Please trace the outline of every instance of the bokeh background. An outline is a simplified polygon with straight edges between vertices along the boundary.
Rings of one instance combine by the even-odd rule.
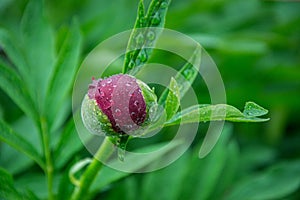
[[[173,0],[169,8],[165,27],[187,34],[202,44],[218,66],[226,87],[227,103],[242,110],[245,102],[251,100],[268,109],[271,120],[264,123],[241,123],[237,124],[227,123],[223,133],[215,149],[204,159],[198,159],[199,146],[203,138],[203,133],[207,128],[207,124],[200,124],[199,134],[188,152],[181,158],[165,169],[145,174],[126,174],[107,169],[102,174],[102,181],[96,186],[98,193],[96,198],[129,200],[136,199],[160,199],[164,200],[183,199],[257,199],[300,199],[300,65],[300,1],[246,0]],[[81,61],[100,42],[112,35],[134,27],[138,0],[45,0],[44,7],[45,19],[50,23],[54,36],[60,36],[75,17],[79,23],[82,37]],[[45,198],[47,194],[44,174],[27,158],[4,143],[0,143],[0,166],[13,174],[17,188],[22,189],[26,188],[36,193],[39,198]],[[0,28],[9,30],[17,35],[20,30],[20,22],[28,0],[0,0]],[[56,183],[57,191],[63,184],[68,192],[72,186],[64,175],[72,163],[88,154],[78,139],[74,129],[72,142],[66,142],[61,162]],[[23,113],[1,89],[0,92],[0,118],[4,120],[18,130],[30,129]],[[199,93],[199,103],[209,103],[210,100],[204,84],[199,77],[193,86]],[[154,60],[168,60],[168,56],[156,53]],[[179,64],[169,59],[170,64],[177,68]],[[71,118],[71,107],[64,112]],[[29,133],[27,140],[33,140],[36,138]],[[0,46],[1,58],[6,57]],[[162,140],[167,140],[171,134],[166,134]]]

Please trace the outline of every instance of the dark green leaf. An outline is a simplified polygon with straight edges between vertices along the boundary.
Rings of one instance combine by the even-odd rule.
[[[201,46],[199,45],[198,44],[193,54],[188,62],[182,67],[180,71],[176,74],[175,79],[177,83],[180,87],[179,88],[180,97],[182,98],[193,83],[196,77],[199,72],[199,69],[201,61]],[[168,94],[168,89],[166,89],[162,94],[159,99],[159,104],[161,105],[165,104],[166,99]]]
[[[222,171],[224,168],[228,158],[228,144],[230,140],[230,137],[232,133],[232,126],[225,126],[223,130],[219,141],[209,154],[205,158],[201,158],[198,162],[199,168],[194,168],[194,174],[198,176],[196,183],[193,187],[193,189],[197,188],[201,188],[196,191],[195,193],[190,195],[194,199],[208,199],[213,194],[217,184],[218,184],[219,180],[222,180]],[[219,163],[216,165],[216,161]]]
[[[299,160],[289,162],[281,163],[274,166],[259,174],[250,176],[235,186],[226,200],[235,200],[240,199],[251,200],[274,199],[282,199],[288,195],[299,189],[300,181],[300,170],[299,166],[300,164]]]
[[[152,0],[149,7],[147,14],[145,16],[144,1],[140,0],[138,11],[138,16],[135,23],[135,26],[131,34],[126,51],[123,70],[123,73],[129,73],[134,76],[139,70],[142,66],[148,60],[151,55],[152,51],[156,41],[162,30],[163,29],[158,29],[164,27],[165,19],[168,7],[171,1],[169,0]]]
[[[227,163],[230,162],[231,157],[230,151],[230,147],[232,143],[231,139],[232,131],[232,127],[225,125],[219,140],[210,153],[204,158],[199,159],[199,157],[195,156],[199,153],[196,151],[187,164],[189,166],[186,172],[185,180],[189,180],[182,186],[182,191],[178,194],[180,195],[177,199],[191,199],[195,200],[202,199],[215,199],[210,197],[215,194],[219,188],[215,187],[219,184],[227,184],[223,181],[227,174],[223,173],[223,171]],[[198,151],[199,147],[194,150]],[[217,200],[222,198],[218,197]]]
[[[5,143],[4,142],[1,146],[1,151],[0,162],[4,168],[6,168],[9,172],[13,174],[17,174],[21,172],[26,168],[33,165],[34,161],[27,156],[19,152],[12,147]],[[11,124],[11,128],[16,132],[19,133],[25,133],[27,141],[33,146],[34,146],[38,153],[42,154],[42,151],[39,138],[39,133],[38,135],[37,129],[35,125],[30,118],[24,115]]]
[[[82,143],[78,137],[77,135],[73,118],[72,117],[66,125],[65,124],[65,129],[62,131],[61,136],[59,140],[59,142],[55,149],[54,156],[56,161],[55,164],[56,168],[60,168],[63,167],[74,154],[75,152],[79,151],[82,147]]]
[[[24,190],[31,191],[36,197],[37,195],[38,199],[48,199],[47,182],[46,177],[43,173],[31,172],[27,172],[17,179],[15,181],[15,187],[19,190],[26,191]],[[58,190],[59,181],[61,177],[60,175],[56,173],[53,180],[53,192],[56,194]]]
[[[155,198],[158,199],[170,200],[179,199],[178,197],[182,190],[182,183],[187,181],[185,176],[189,169],[189,161],[192,155],[188,152],[187,152],[172,164],[160,170],[150,173],[146,174],[143,178],[142,186],[139,197],[141,199],[149,199],[155,192]],[[160,193],[156,193],[157,190]]]
[[[5,169],[0,168],[0,199],[8,200],[12,199],[16,200],[23,199],[21,195],[20,195],[14,187],[14,185],[13,180],[11,175],[4,170]]]
[[[130,176],[125,179],[121,181],[123,182],[118,183],[118,187],[115,187],[111,190],[110,190],[108,194],[105,198],[108,200],[120,199],[125,200],[141,199],[145,199],[146,198],[142,198],[140,192],[140,184],[136,176]],[[159,199],[158,197],[157,199]]]
[[[240,150],[237,141],[233,140],[226,144],[225,143],[226,146],[224,152],[226,152],[226,156],[225,154],[226,159],[225,164],[223,168],[219,178],[210,192],[210,199],[221,199],[227,192],[228,188],[232,188],[231,187],[237,176],[237,170],[240,170],[240,155],[239,157]],[[222,134],[228,134],[223,132]],[[223,181],[218,181],[218,180],[222,180]]]
[[[74,188],[74,187],[70,181],[68,173],[69,169],[65,170],[65,172],[62,176],[59,182],[58,191],[57,199],[69,199],[69,198],[71,195]]]
[[[36,122],[38,121],[37,112],[37,111],[29,94],[23,81],[22,80],[14,70],[10,67],[9,67],[4,63],[0,62],[0,87],[20,108],[22,110]]]
[[[25,193],[27,199],[30,200],[39,200],[39,199],[32,191],[27,189],[26,191],[26,195]]]
[[[27,156],[23,154],[22,154],[14,148],[7,144],[1,142],[1,153],[0,159],[1,167],[2,167],[8,170],[9,173],[13,174],[17,174],[21,172],[23,172],[23,170],[33,165],[34,163],[34,161]]]
[[[180,97],[179,88],[177,83],[175,79],[172,77],[170,82],[168,95],[166,101],[165,109],[167,117],[167,121],[168,120],[173,117],[176,113],[180,105]]]
[[[10,128],[6,123],[0,120],[0,140],[8,144],[20,152],[25,154],[36,162],[40,167],[45,168],[45,167],[44,163],[42,159],[35,148],[28,142],[23,138],[11,129]]]
[[[74,23],[71,28],[66,38],[58,56],[58,60],[56,62],[48,87],[46,98],[46,103],[45,105],[48,112],[47,113],[51,121],[57,118],[57,114],[61,110],[61,106],[63,105],[65,98],[71,87],[77,71],[79,59],[81,39],[80,34],[79,28],[77,23]]]
[[[186,123],[194,123],[212,121],[219,121],[223,120],[235,122],[262,122],[270,120],[266,118],[260,118],[249,116],[244,114],[236,108],[232,106],[224,104],[219,104],[217,105],[198,105],[192,106],[178,113],[171,119],[167,122],[166,121],[166,125],[172,125],[181,123],[185,124]]]
[[[163,151],[159,151],[155,156],[146,156],[142,159],[137,161],[135,156],[131,154],[125,157],[125,161],[129,163],[131,162],[134,163],[131,168],[127,170],[133,171],[136,171],[140,169],[145,168],[148,166],[160,161],[160,159],[163,159],[163,156],[167,154],[171,151],[178,147],[178,145],[182,142],[179,141],[172,143],[172,145],[168,145]],[[109,184],[113,182],[129,175],[131,174],[120,171],[117,171],[113,169],[108,167],[104,167],[99,173],[92,186],[92,190],[98,191]],[[168,143],[159,143],[161,144],[156,144],[139,149],[134,152],[142,152],[140,153],[156,150],[166,145]],[[118,160],[117,159],[113,165],[115,166],[119,165],[123,164]]]
[[[3,29],[0,29],[0,46],[4,51],[10,60],[18,70],[22,76],[28,74],[28,67],[24,58],[24,56],[21,51],[20,48],[17,43],[18,41],[11,35],[13,34]]]

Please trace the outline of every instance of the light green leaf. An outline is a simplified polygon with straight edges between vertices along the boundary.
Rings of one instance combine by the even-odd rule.
[[[36,162],[40,167],[44,169],[45,167],[44,163],[42,159],[35,148],[28,142],[23,138],[15,132],[4,122],[0,120],[0,140],[8,144],[20,152],[25,154]]]
[[[68,93],[72,85],[76,72],[77,72],[80,52],[81,38],[79,29],[77,23],[73,23],[59,53],[54,69],[51,75],[50,81],[48,87],[46,98],[46,102],[45,107],[46,107],[50,122],[52,122],[57,118],[57,114],[61,108]]]
[[[173,117],[176,113],[180,105],[180,97],[179,88],[177,83],[175,79],[172,77],[170,82],[168,95],[166,101],[165,109],[167,117],[167,121],[168,120]]]
[[[262,122],[270,120],[267,118],[259,118],[251,116],[246,115],[244,114],[236,108],[232,106],[224,104],[218,104],[216,105],[198,105],[192,106],[178,113],[171,119],[167,122],[166,121],[166,125],[173,125],[181,123],[183,124],[188,123],[194,123],[212,121],[219,121],[223,120],[235,122]]]
[[[193,83],[196,77],[199,72],[199,69],[201,61],[201,46],[199,45],[198,44],[193,54],[188,62],[182,67],[180,71],[176,74],[175,79],[177,83],[180,87],[179,88],[180,97],[182,98]],[[164,105],[168,94],[168,89],[166,89],[162,94],[159,99],[159,103],[160,105]]]
[[[22,196],[23,195],[20,195],[14,187],[13,179],[11,175],[7,172],[4,169],[0,168],[0,199],[10,199],[19,200],[23,199]]]
[[[36,122],[38,121],[37,113],[37,109],[35,107],[28,91],[22,80],[17,73],[13,69],[2,62],[0,62],[0,87],[19,107],[22,110]]]
[[[23,51],[26,56],[26,60],[28,64],[29,69],[27,70],[31,73],[26,74],[27,78],[31,80],[30,89],[35,91],[36,100],[42,105],[44,98],[46,91],[47,83],[49,80],[50,76],[53,66],[55,57],[54,40],[54,36],[52,32],[51,28],[46,19],[44,15],[43,7],[43,1],[39,0],[31,0],[27,5],[21,22],[22,40]]]
[[[146,63],[150,56],[151,56],[152,50],[154,46],[156,41],[162,30],[157,28],[164,28],[165,19],[168,7],[171,1],[172,0],[152,0],[149,7],[147,14],[145,15],[144,1],[140,0],[138,11],[138,16],[135,23],[135,26],[131,34],[126,51],[123,69],[123,73],[128,73],[134,75],[137,73],[144,63]]]

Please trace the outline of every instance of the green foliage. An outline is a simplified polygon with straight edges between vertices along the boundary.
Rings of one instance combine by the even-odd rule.
[[[108,199],[122,198],[126,200],[139,198],[144,199],[151,199],[154,192],[157,199],[189,199],[193,200],[202,199],[224,199],[228,200],[245,199],[291,199],[286,197],[299,187],[299,161],[279,163],[271,167],[264,170],[253,176],[248,175],[242,180],[237,182],[233,185],[239,174],[236,170],[240,169],[241,160],[241,155],[238,145],[235,140],[230,139],[232,128],[231,126],[226,126],[217,145],[207,157],[203,159],[199,159],[194,155],[198,152],[189,151],[182,157],[171,165],[161,170],[147,174],[141,179],[138,177],[134,177],[129,181],[133,184],[128,184],[128,178],[115,185],[113,189],[108,195]],[[133,197],[125,195],[123,193],[128,190],[131,190]],[[219,162],[216,164],[216,159]],[[158,189],[161,192],[157,193]]]
[[[199,71],[201,60],[201,46],[197,46],[193,54],[188,62],[183,66],[182,67],[176,75],[175,78],[176,83],[177,81],[177,85],[180,85],[179,90],[180,98],[182,98],[187,91],[191,86],[195,80]],[[159,102],[159,104],[164,105],[168,94],[169,89],[165,89],[160,97]]]
[[[219,121],[223,120],[235,122],[260,122],[267,121],[270,119],[257,118],[257,116],[266,115],[268,111],[253,102],[247,102],[244,109],[243,113],[236,108],[232,106],[224,104],[212,105],[196,105],[188,108],[175,115],[174,117],[167,122],[167,125],[174,125],[180,123],[184,124],[187,123],[203,122],[212,121]]]
[[[14,187],[13,180],[10,174],[5,171],[4,169],[0,168],[0,187],[1,185],[0,194],[0,198],[3,199],[14,199],[19,200],[17,199],[22,199],[22,197],[17,191]]]
[[[226,199],[231,200],[242,198],[250,200],[259,199],[279,199],[284,198],[295,191],[299,188],[300,181],[299,170],[300,172],[299,165],[299,160],[295,161],[282,163],[279,163],[273,166],[266,170],[251,177],[247,177],[236,185],[233,189],[231,193]],[[269,186],[272,185],[272,187]]]
[[[5,52],[5,56],[0,58],[0,87],[28,117],[33,122],[40,138],[36,139],[31,133],[25,133],[32,130],[27,128],[27,123],[17,132],[5,122],[1,118],[0,129],[0,140],[27,156],[38,164],[38,166],[46,172],[48,177],[48,195],[53,196],[52,192],[53,180],[52,157],[51,153],[55,143],[57,131],[65,122],[67,115],[65,107],[67,101],[69,103],[71,86],[77,71],[81,43],[78,23],[73,23],[70,29],[68,27],[66,37],[62,40],[63,44],[58,49],[59,53],[56,54],[55,38],[54,31],[44,15],[44,6],[41,1],[33,0],[27,4],[21,21],[20,34],[7,30],[1,28],[0,35],[0,46]],[[39,195],[46,197],[47,193],[40,193],[45,190],[39,190]],[[43,148],[44,157],[40,153],[39,144]],[[16,157],[16,164],[25,159]],[[28,195],[34,200],[35,194],[29,192]],[[27,164],[23,166],[33,165],[25,160]],[[45,177],[42,175],[41,181],[45,181]],[[55,146],[60,150],[61,144]],[[24,185],[18,185],[18,187],[24,187]],[[39,140],[34,142],[29,140]],[[39,185],[44,188],[44,184]],[[63,143],[62,140],[57,143]]]
[[[146,14],[145,11],[144,0],[140,0],[138,8],[138,15],[136,19],[135,25],[130,37],[126,51],[124,62],[123,73],[129,73],[135,75],[138,71],[141,66],[147,61],[150,56],[152,52],[152,48],[154,48],[155,42],[159,36],[161,29],[158,28],[164,28],[165,18],[167,13],[167,9],[171,1],[169,0],[152,0],[147,12]]]
[[[126,200],[139,198],[147,200],[153,198],[153,192],[156,198],[169,200],[176,199],[190,199],[194,200],[199,199],[220,199],[233,182],[235,175],[236,175],[234,170],[238,167],[239,150],[235,141],[230,139],[232,130],[231,126],[226,126],[218,143],[209,155],[205,159],[200,159],[196,156],[198,148],[196,148],[187,152],[179,159],[164,169],[151,173],[147,174],[141,179],[138,177],[133,177],[131,181],[136,184],[128,184],[127,179],[115,185],[113,189],[108,195],[108,199],[113,199],[122,198]],[[123,198],[124,191],[134,190],[132,193],[133,197],[125,195]],[[220,178],[222,180],[222,184],[219,182]],[[216,159],[219,162],[216,164]],[[135,188],[130,186],[135,185]]]
[[[154,0],[148,6],[139,0],[138,13],[125,55],[123,73],[135,74],[150,58],[168,63],[180,72],[171,79],[168,88],[160,94],[159,102],[166,110],[167,120],[164,125],[158,123],[157,127],[166,126],[160,135],[153,138],[154,144],[145,144],[138,140],[132,140],[134,151],[145,151],[165,145],[172,135],[174,129],[171,125],[223,120],[235,122],[259,122],[269,120],[261,117],[267,114],[272,119],[267,123],[226,125],[220,139],[210,154],[202,160],[197,157],[207,124],[201,123],[197,137],[189,150],[178,160],[164,169],[146,174],[130,174],[103,167],[95,179],[90,192],[85,197],[112,199],[226,199],[230,200],[249,199],[299,199],[299,155],[300,130],[297,119],[300,111],[299,96],[299,43],[300,39],[299,18],[300,4],[295,2],[263,1],[256,0],[250,1],[237,0],[227,1],[194,0],[174,1],[169,8],[170,1]],[[52,199],[68,199],[72,194],[74,187],[68,176],[70,168],[87,155],[77,135],[74,122],[71,116],[71,89],[80,61],[97,43],[114,34],[133,27],[138,1],[115,1],[97,0],[75,1],[46,0],[10,1],[0,1],[0,167],[0,199],[48,199],[52,190]],[[198,74],[201,61],[201,46],[197,47],[189,61],[184,64],[175,59],[152,51],[160,32],[151,32],[151,27],[165,27],[177,30],[189,35],[201,44],[212,56],[219,68],[226,87],[227,101],[230,105],[219,104],[215,105],[202,104],[210,100],[204,84]],[[191,85],[199,91],[198,98],[201,104],[180,110],[179,102]],[[145,158],[136,164],[136,170],[160,160],[155,158]],[[253,99],[261,105],[266,105],[270,112],[253,102],[247,102],[242,112],[231,105],[241,108],[248,99]],[[162,153],[167,153],[178,146],[174,145]],[[52,175],[52,184],[46,182]]]
[[[24,84],[21,78],[11,67],[7,66],[7,64],[0,62],[0,86],[15,103],[29,116],[35,121],[37,121],[37,111],[35,107],[32,99],[26,87],[21,87],[19,86]]]
[[[165,111],[167,115],[167,120],[169,120],[177,111],[180,105],[180,98],[179,87],[175,79],[173,78],[171,78],[168,95],[166,99]]]
[[[0,139],[19,151],[25,154],[38,163],[40,167],[45,168],[45,164],[41,157],[38,153],[34,146],[33,146],[22,137],[13,131],[5,122],[1,121],[0,122]]]

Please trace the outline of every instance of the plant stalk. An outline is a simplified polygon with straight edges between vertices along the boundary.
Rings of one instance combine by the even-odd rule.
[[[40,118],[41,124],[41,129],[43,144],[43,149],[46,161],[46,165],[45,172],[47,177],[47,181],[48,193],[49,200],[54,200],[53,187],[53,164],[51,156],[51,151],[49,146],[50,140],[49,142],[48,130],[46,122],[44,118],[42,117]]]
[[[91,163],[87,168],[83,174],[80,179],[79,184],[75,189],[72,195],[71,200],[80,200],[84,199],[88,195],[89,189],[103,165],[99,160],[104,160],[108,158],[110,156],[114,149],[114,145],[109,141],[108,137],[106,137],[103,142],[102,144],[96,153]]]

